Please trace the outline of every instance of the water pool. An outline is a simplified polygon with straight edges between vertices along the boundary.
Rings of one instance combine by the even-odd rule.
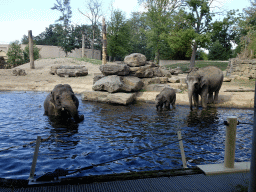
[[[48,93],[44,92],[0,92],[0,132],[1,136],[0,149],[0,178],[28,179],[33,156],[36,137],[40,136],[46,140],[41,142],[39,154],[35,172],[37,176],[53,171],[57,168],[72,170],[125,157],[142,151],[164,145],[177,140],[177,131],[181,129],[188,167],[192,167],[201,164],[220,163],[224,162],[225,128],[224,122],[228,116],[236,116],[240,122],[250,124],[241,124],[237,126],[236,157],[235,162],[250,161],[251,151],[253,110],[247,109],[234,109],[212,108],[206,111],[199,110],[191,112],[188,106],[176,106],[176,110],[157,112],[153,104],[136,104],[127,106],[113,105],[83,101],[78,97],[80,102],[79,111],[86,119],[77,125],[69,121],[63,124],[50,121],[48,117],[44,115],[43,102]],[[115,161],[84,171],[74,176],[97,175],[135,171],[140,171],[183,168],[178,142],[172,144],[137,156]]]

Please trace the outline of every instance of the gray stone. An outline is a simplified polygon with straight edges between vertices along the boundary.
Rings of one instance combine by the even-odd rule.
[[[231,82],[232,79],[227,77],[224,77],[223,82]]]
[[[146,63],[146,59],[145,55],[138,53],[135,53],[131,54],[125,57],[124,59],[124,63],[132,67],[136,67],[145,65]]]
[[[138,91],[142,88],[143,84],[143,83],[139,78],[127,76],[121,76],[114,75],[110,76],[106,76],[96,81],[92,88],[95,91],[106,91],[110,93],[119,92],[133,92]]]
[[[50,74],[56,74],[61,77],[73,77],[84,76],[88,75],[88,68],[87,70],[86,66],[79,65],[75,66],[58,65],[54,66],[52,66],[50,72]]]
[[[103,75],[97,75],[93,77],[93,84],[96,84],[94,83],[104,77],[106,76]]]
[[[152,78],[148,78],[142,79],[142,80],[145,85],[148,84],[164,84],[168,82],[168,78],[166,77],[156,77]]]
[[[123,77],[122,80],[124,84],[123,89],[126,92],[133,92],[140,91],[142,88],[144,84],[141,79],[137,78],[138,77],[126,76],[128,77]]]
[[[54,65],[52,66],[51,67],[50,74],[55,75],[57,72],[57,68],[58,70],[61,65]]]
[[[150,78],[154,76],[154,73],[153,69],[146,66],[142,66],[144,67],[140,67],[140,69],[135,72],[134,76],[141,78]]]
[[[73,66],[70,66],[70,68],[61,68],[57,69],[56,74],[61,77],[73,77],[84,76],[88,75],[88,70],[85,66],[80,68],[81,67],[77,68],[73,68]]]
[[[168,78],[168,82],[173,83],[180,83],[180,79],[176,77],[170,77],[172,78]]]
[[[106,65],[101,65],[99,68],[103,75],[104,74],[105,76],[112,75],[119,75],[124,76],[129,74],[130,70],[129,66],[125,64],[104,64]]]
[[[135,100],[136,96],[135,93],[111,93],[99,91],[86,91],[81,94],[82,96],[82,100],[94,101],[99,102],[109,103],[125,105],[131,104]]]
[[[162,74],[162,77],[171,77],[172,76],[170,72],[169,71],[165,69],[159,68]]]
[[[18,69],[13,69],[12,74],[15,76],[23,76],[27,75],[24,69],[22,69],[16,68]]]

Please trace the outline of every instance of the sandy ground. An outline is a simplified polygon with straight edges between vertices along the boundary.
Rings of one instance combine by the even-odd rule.
[[[87,90],[92,90],[93,78],[95,73],[100,73],[99,65],[93,65],[93,64],[81,61],[71,58],[57,58],[55,59],[42,59],[35,61],[35,69],[30,69],[30,65],[29,63],[22,65],[16,68],[26,69],[25,70],[27,74],[26,76],[12,76],[12,69],[0,69],[0,91],[51,91],[55,85],[60,84],[70,84],[73,90],[77,95]],[[238,86],[233,83],[224,82],[221,88],[219,95],[219,101],[217,106],[222,107],[253,108],[254,104],[254,92],[224,92],[228,89],[238,89],[244,87]],[[51,75],[49,72],[52,65],[85,65],[88,69],[88,75],[84,77],[72,77],[70,78],[60,77],[56,75]],[[140,101],[150,102],[154,102],[156,95],[160,92],[139,92],[137,95],[137,100]],[[176,104],[188,105],[188,95],[186,89],[181,92],[177,94]],[[179,83],[169,83],[174,88],[181,88],[185,86]]]

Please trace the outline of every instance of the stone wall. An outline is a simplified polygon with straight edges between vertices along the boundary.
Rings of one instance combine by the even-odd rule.
[[[256,77],[256,59],[250,60],[242,60],[235,58],[231,59],[230,58],[229,63],[226,72],[227,77],[228,76],[233,75],[237,75],[246,77],[255,79]]]
[[[40,53],[40,58],[54,58],[65,57],[65,53],[61,48],[56,46],[40,45],[36,45],[40,50],[39,55]],[[76,49],[71,52],[73,53],[68,53],[68,57],[72,57],[81,58],[82,51],[81,47],[80,49]],[[7,44],[0,44],[0,51],[1,53],[6,55],[7,52],[9,48],[9,45]],[[99,50],[94,50],[94,59],[98,59],[101,60],[101,51]],[[85,56],[88,58],[92,58],[92,50],[90,49],[85,49]],[[22,44],[20,48],[25,49],[26,45],[27,44]]]

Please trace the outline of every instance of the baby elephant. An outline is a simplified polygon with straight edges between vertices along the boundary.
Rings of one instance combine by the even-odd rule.
[[[78,116],[78,110],[79,102],[72,89],[70,85],[66,84],[63,85],[61,84],[55,86],[53,90],[49,93],[44,102],[44,105],[45,115],[51,116],[62,117],[63,119],[72,118],[77,122],[83,121],[84,117],[83,115]]]
[[[172,104],[172,107],[175,108],[176,94],[176,93],[174,89],[165,87],[160,93],[160,94],[157,95],[155,100],[157,112],[160,108],[161,111],[164,104],[166,110],[170,110],[170,104]]]

